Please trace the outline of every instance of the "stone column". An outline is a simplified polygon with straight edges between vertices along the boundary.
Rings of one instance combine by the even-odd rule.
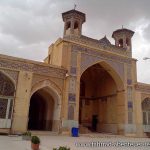
[[[16,91],[16,95],[14,105],[14,111],[12,125],[12,132],[23,132],[27,130],[28,122],[28,116],[30,100],[30,96],[32,80],[32,73],[30,72],[20,71],[18,79],[18,82]]]
[[[135,103],[135,116],[136,130],[136,136],[141,137],[145,136],[144,135],[143,128],[143,122],[142,113],[142,109],[141,105],[142,101],[141,98],[142,100],[141,93],[138,91],[136,91],[135,96],[135,100],[136,98]]]
[[[69,62],[70,62],[68,66],[68,70],[69,70],[66,78],[65,85],[65,108],[67,109],[64,109],[65,114],[63,119],[62,122],[62,126],[63,130],[66,130],[66,132],[71,131],[69,130],[73,127],[78,127],[78,120],[76,118],[77,109],[76,111],[77,99],[77,93],[76,95],[77,87],[77,51],[75,51],[72,49],[70,49],[71,53]]]
[[[76,110],[75,116],[75,120],[79,122],[79,109],[80,105],[79,107],[80,97],[80,84],[81,70],[81,52],[78,52],[77,61],[77,74],[76,89],[76,96],[77,94],[76,99],[76,108],[75,112]]]
[[[125,120],[127,112],[125,102],[126,102],[125,97],[125,91],[118,91],[117,94],[117,114],[118,128],[118,134],[124,134],[124,128],[125,122],[126,118]]]
[[[71,35],[74,34],[74,19],[72,17],[71,22],[71,26],[70,33]]]

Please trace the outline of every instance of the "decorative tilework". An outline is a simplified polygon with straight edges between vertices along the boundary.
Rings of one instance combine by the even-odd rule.
[[[110,44],[107,45],[102,43],[98,40],[93,39],[85,36],[81,36],[80,38],[72,35],[70,36],[68,36],[64,37],[64,40],[70,41],[74,41],[80,43],[85,44],[92,47],[100,49],[107,52],[112,52],[118,54],[120,54],[126,56],[130,56],[130,52],[123,48],[118,47],[114,45]]]
[[[128,109],[133,109],[133,103],[130,101],[128,101]]]
[[[70,72],[72,75],[76,75],[76,67],[71,67]]]
[[[46,63],[41,64],[43,63],[40,64],[36,63],[31,62],[33,63],[26,63],[21,61],[17,61],[17,62],[12,60],[0,59],[0,68],[5,68],[12,69],[20,71],[21,70],[28,71],[43,75],[56,77],[60,78],[64,78],[66,73],[66,70],[59,68],[55,68],[45,64]]]
[[[71,65],[70,70],[70,75],[71,75],[73,76],[71,76],[70,77],[69,84],[69,90],[68,88],[69,92],[69,104],[71,102],[75,102],[76,98],[75,94],[76,92],[76,77],[73,77],[76,76],[77,70],[76,66],[77,68],[77,52],[76,52],[72,50],[71,53],[71,63],[70,61]]]
[[[51,88],[56,90],[60,96],[61,94],[62,96],[62,92],[59,86],[54,82],[48,79],[44,79],[40,81],[39,79],[37,80],[38,82],[33,85],[32,86],[31,91],[31,95],[37,91],[38,90],[44,87],[51,87]]]
[[[85,53],[91,56],[96,56],[100,57],[104,59],[114,60],[115,61],[124,63],[131,64],[131,61],[133,61],[129,58],[125,58],[121,56],[118,56],[114,54],[110,54],[109,52],[109,54],[105,52],[99,51],[93,50],[95,49],[90,49],[83,47],[74,45],[73,47],[73,51],[79,51],[83,53]]]
[[[119,74],[122,79],[124,79],[124,64],[122,63],[117,62],[105,59],[99,56],[95,56],[89,55],[83,53],[81,56],[82,56],[81,59],[81,74],[89,67],[93,65],[102,61],[104,61],[110,66]]]
[[[75,102],[76,98],[76,95],[72,93],[69,93],[69,102]]]
[[[18,71],[9,70],[0,68],[0,72],[1,71],[8,75],[9,76],[14,80],[15,84],[17,84],[18,76],[19,72],[18,74]]]
[[[69,88],[69,92],[72,93],[76,93],[76,78],[75,77],[71,77],[70,79]]]
[[[128,101],[132,101],[132,87],[128,87],[127,90],[127,97]]]
[[[68,120],[74,120],[74,106],[72,105],[70,105],[68,109]]]
[[[14,84],[13,84],[9,78],[2,73],[0,71],[0,95],[5,96],[14,96],[15,88]]]
[[[142,110],[149,111],[150,111],[150,98],[148,96],[147,99],[146,97],[142,103]]]
[[[132,85],[132,80],[131,79],[127,79],[127,83],[128,85]]]
[[[72,51],[71,54],[71,65],[72,67],[76,67],[77,65],[77,52]]]
[[[141,92],[143,92],[150,93],[150,86],[145,84],[139,83],[138,82],[135,86],[135,89]]]
[[[132,78],[131,65],[127,65],[127,77],[128,79],[132,79]]]
[[[132,94],[132,87],[128,87],[127,90],[127,95],[128,105],[127,103],[128,111],[128,123],[131,124],[133,123],[133,107]]]
[[[131,65],[127,65],[127,83],[128,85],[132,85],[132,76]]]

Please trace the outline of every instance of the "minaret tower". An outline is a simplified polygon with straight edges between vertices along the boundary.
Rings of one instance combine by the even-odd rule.
[[[115,45],[119,47],[124,48],[131,51],[132,49],[132,40],[131,40],[134,33],[134,32],[128,29],[122,27],[122,29],[119,29],[113,32],[112,36],[115,40]]]
[[[82,24],[85,22],[86,18],[85,14],[74,9],[63,13],[62,12],[62,16],[64,23],[64,36],[72,35],[81,36],[82,32]]]

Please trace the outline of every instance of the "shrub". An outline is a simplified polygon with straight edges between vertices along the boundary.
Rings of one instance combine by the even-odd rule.
[[[40,142],[40,138],[36,136],[32,136],[31,141],[33,144],[39,144]]]
[[[31,132],[27,131],[28,132],[25,132],[21,135],[26,136],[31,136]]]

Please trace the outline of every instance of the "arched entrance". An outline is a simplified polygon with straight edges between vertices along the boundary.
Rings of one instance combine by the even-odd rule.
[[[10,128],[11,126],[12,115],[13,109],[13,103],[15,91],[15,87],[13,81],[6,75],[2,72],[0,70],[0,128]]]
[[[29,130],[33,130],[52,131],[53,129],[54,113],[55,103],[54,99],[50,93],[50,89],[47,87],[40,89],[35,92],[31,97],[30,101],[29,116],[28,128]]]
[[[118,120],[117,115],[118,114],[117,109],[118,103],[117,99],[118,87],[123,87],[123,84],[119,81],[120,79],[119,77],[117,82],[116,84],[117,76],[111,76],[116,74],[115,73],[109,66],[108,66],[104,63],[97,63],[84,71],[80,79],[80,92],[79,113],[79,119],[80,129],[81,133],[96,132],[98,132],[117,133]],[[120,85],[117,83],[121,83]]]

